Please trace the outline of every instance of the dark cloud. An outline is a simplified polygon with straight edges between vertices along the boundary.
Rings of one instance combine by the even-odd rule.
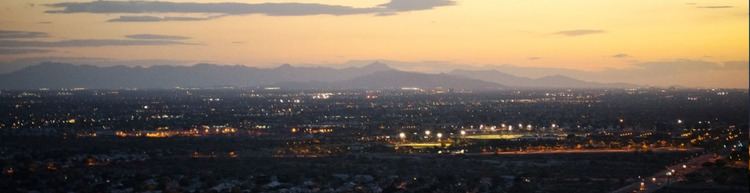
[[[567,30],[555,32],[554,34],[566,36],[572,36],[570,37],[579,36],[588,35],[604,33],[606,32],[602,30],[590,29],[577,29],[575,30]]]
[[[170,35],[150,34],[131,34],[133,35],[128,35],[124,37],[131,39],[150,40],[186,40],[191,38],[189,37],[180,36]]]
[[[455,5],[455,2],[450,0],[392,0],[388,3],[382,4],[380,6],[391,10],[400,11],[428,10],[434,8],[434,7]]]
[[[621,53],[613,55],[610,57],[617,58],[628,58],[632,56],[629,55],[624,53]]]
[[[695,8],[710,9],[720,9],[733,8],[733,6],[698,6]]]
[[[395,12],[382,12],[375,14],[375,16],[392,16],[398,14]]]
[[[39,38],[48,37],[48,34],[43,32],[23,31],[22,31],[1,30],[0,31],[0,39],[12,39],[33,38]]]
[[[163,21],[163,19],[162,17],[150,16],[121,16],[118,18],[116,18],[108,20],[110,22],[154,22]]]
[[[0,40],[0,47],[30,47],[34,48],[49,47],[92,47],[115,46],[146,46],[169,45],[193,45],[195,44],[177,41],[165,40],[140,40],[118,39],[77,39],[75,40],[47,41],[32,41],[10,40]]]
[[[454,5],[454,1],[450,0],[392,0],[388,3],[382,4],[378,6],[362,8],[346,6],[311,3],[259,3],[255,4],[245,3],[206,3],[184,2],[142,1],[103,1],[81,2],[69,2],[50,4],[49,7],[58,8],[54,10],[48,10],[47,13],[84,13],[107,14],[136,14],[147,13],[151,14],[168,13],[178,13],[191,14],[195,13],[208,14],[218,14],[222,16],[232,15],[260,14],[274,16],[331,15],[376,14],[402,12],[406,11],[425,10],[431,9],[436,7]],[[217,17],[194,18],[196,17],[169,17],[147,16],[121,16],[118,18],[108,20],[112,22],[146,22],[169,21],[188,21],[212,19]]]
[[[41,53],[45,53],[52,52],[52,50],[42,49],[26,49],[8,48],[0,48],[0,55],[9,55],[26,54]]]
[[[358,8],[343,6],[308,3],[263,3],[257,4],[235,3],[209,3],[175,2],[142,1],[96,1],[92,2],[73,2],[52,4],[51,7],[62,8],[62,10],[52,10],[46,12],[53,13],[210,13],[234,15],[247,14],[286,15],[312,15],[321,14],[340,15],[364,13],[372,12],[371,8]]]
[[[222,16],[204,17],[169,17],[147,16],[120,16],[120,17],[108,20],[106,21],[111,22],[153,22],[174,21],[196,21],[207,20],[217,18]]]

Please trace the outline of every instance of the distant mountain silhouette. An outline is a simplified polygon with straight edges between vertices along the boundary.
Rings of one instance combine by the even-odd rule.
[[[638,87],[637,85],[622,83],[602,83],[580,80],[565,76],[559,75],[541,77],[536,79],[516,76],[495,70],[479,70],[475,71],[465,70],[456,70],[449,72],[450,75],[481,80],[502,84],[509,87],[520,88],[629,88]]]
[[[371,89],[412,87],[427,88],[483,89],[514,88],[632,88],[638,85],[619,83],[601,83],[584,81],[560,75],[543,77],[537,79],[516,76],[494,70],[475,71],[455,70],[446,74],[433,74],[399,71],[383,63],[376,62],[360,67],[352,67],[340,69],[324,67],[298,67],[286,64],[273,68],[261,68],[233,65],[198,64],[191,66],[172,66],[132,67],[121,66],[103,67],[48,62],[24,68],[20,70],[0,75],[0,88],[7,89],[66,88],[172,88],[179,87],[194,88],[203,88],[229,86],[240,87],[257,87],[274,86],[293,89],[332,88],[367,88]]]
[[[286,64],[273,68],[260,68],[241,66],[229,66],[209,64],[199,64],[192,66],[168,66],[134,67],[117,66],[111,67],[99,67],[88,65],[77,65],[62,63],[43,63],[6,74],[0,75],[0,88],[9,89],[66,88],[158,88],[197,87],[201,88],[227,86],[244,87],[278,86],[284,88],[306,89],[311,88],[392,88],[410,87],[429,88],[438,87],[464,89],[490,89],[503,88],[500,84],[465,78],[456,77],[443,74],[428,74],[398,71],[382,63],[377,62],[361,67],[354,67],[339,69],[320,67],[296,67]]]
[[[434,88],[438,87],[447,88],[456,88],[476,90],[500,89],[505,87],[500,84],[479,80],[452,76],[445,74],[428,74],[391,70],[388,71],[381,71],[359,77],[346,81],[336,82],[333,86],[340,88],[370,88],[374,89],[379,88],[402,88],[406,87],[429,88]]]

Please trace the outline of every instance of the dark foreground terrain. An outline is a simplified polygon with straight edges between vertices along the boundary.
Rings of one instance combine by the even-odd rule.
[[[539,192],[607,192],[634,182],[641,175],[654,173],[665,166],[696,153],[637,153],[563,154],[524,155],[483,155],[479,156],[380,154],[350,154],[337,156],[306,158],[287,158],[256,156],[263,153],[263,147],[253,141],[228,137],[224,138],[194,139],[181,138],[167,139],[117,139],[87,138],[83,139],[15,138],[2,140],[4,174],[0,179],[0,188],[12,192],[38,191],[43,192],[137,192],[152,191],[175,192]]]

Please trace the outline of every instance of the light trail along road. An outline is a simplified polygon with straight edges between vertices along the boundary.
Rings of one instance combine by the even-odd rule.
[[[652,176],[644,178],[640,181],[621,188],[612,192],[613,193],[650,193],[660,189],[674,182],[684,179],[685,175],[693,172],[703,167],[702,164],[706,162],[715,161],[714,154],[706,154],[691,159],[685,162],[667,167],[667,169],[660,171]]]

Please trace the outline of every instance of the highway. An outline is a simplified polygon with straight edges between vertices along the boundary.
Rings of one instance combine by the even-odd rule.
[[[572,154],[579,153],[583,154],[588,153],[627,153],[639,151],[635,149],[564,149],[562,150],[541,150],[519,151],[495,152],[466,153],[463,155],[514,155],[537,154]],[[701,148],[685,148],[681,149],[669,148],[653,148],[652,152],[656,153],[667,152],[699,152],[704,150]]]
[[[711,161],[715,161],[714,154],[706,154],[691,159],[685,162],[667,167],[665,170],[658,172],[652,176],[645,178],[638,182],[629,185],[614,191],[611,193],[649,193],[654,192],[676,181],[683,180],[685,175],[695,171],[703,167],[702,164]]]

